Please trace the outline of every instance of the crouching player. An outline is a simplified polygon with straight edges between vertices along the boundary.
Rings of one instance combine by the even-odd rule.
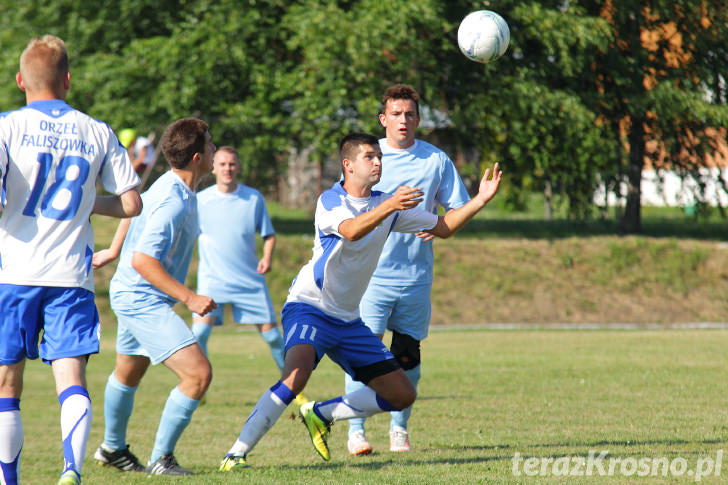
[[[477,195],[467,204],[440,217],[420,209],[413,210],[421,201],[422,192],[419,188],[399,187],[393,195],[370,190],[381,178],[381,152],[377,138],[372,135],[353,133],[341,140],[339,153],[345,180],[322,194],[318,200],[315,218],[316,233],[312,258],[300,271],[291,287],[282,315],[286,353],[281,379],[263,394],[245,423],[238,438],[221,463],[220,469],[224,471],[238,470],[246,467],[246,456],[280,416],[296,395],[302,392],[314,368],[325,354],[357,380],[366,383],[366,387],[324,402],[308,402],[301,407],[300,414],[316,450],[325,461],[330,459],[327,437],[332,421],[368,416],[385,411],[402,410],[415,402],[416,390],[391,353],[360,319],[358,307],[389,233],[393,231],[414,233],[426,230],[439,237],[448,237],[464,226],[497,192],[502,175],[496,164],[492,175],[486,170]]]

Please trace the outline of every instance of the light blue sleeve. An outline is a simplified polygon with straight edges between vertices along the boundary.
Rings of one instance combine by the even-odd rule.
[[[434,228],[438,221],[438,216],[427,211],[421,208],[416,208],[408,210],[398,211],[397,216],[392,228],[392,232],[411,233],[418,232],[424,230],[428,230]]]
[[[436,199],[439,204],[444,207],[446,211],[459,208],[468,202],[470,198],[465,186],[458,173],[453,162],[446,156],[443,164],[441,182],[437,190]]]
[[[275,232],[273,225],[268,213],[264,198],[260,195],[256,209],[256,229],[259,233],[262,238],[269,236],[274,234]]]
[[[175,239],[176,235],[176,231],[185,217],[185,207],[182,201],[177,198],[168,197],[159,204],[148,216],[143,229],[137,240],[134,251],[143,253],[156,259],[161,262],[165,261]]]

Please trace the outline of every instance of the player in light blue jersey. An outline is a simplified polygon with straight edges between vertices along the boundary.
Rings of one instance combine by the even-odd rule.
[[[99,352],[99,319],[94,300],[92,257],[94,242],[89,216],[94,213],[118,217],[131,217],[141,212],[141,200],[136,188],[140,182],[122,145],[108,126],[74,109],[64,102],[70,87],[67,50],[61,38],[48,35],[32,39],[21,55],[17,84],[25,92],[27,104],[23,109],[0,114],[0,171],[2,211],[0,217],[0,484],[18,484],[20,472],[20,454],[24,439],[19,407],[26,359],[41,358],[52,365],[61,411],[64,468],[58,484],[79,484],[88,435],[91,426],[92,410],[84,374],[89,356]],[[97,180],[113,195],[96,196]]]
[[[362,320],[380,339],[388,328],[392,333],[391,350],[416,388],[420,377],[420,342],[427,337],[431,311],[430,296],[433,274],[433,250],[431,240],[411,234],[394,234],[388,240],[361,304]],[[445,153],[431,144],[415,138],[415,131],[419,123],[418,93],[407,85],[394,85],[387,90],[383,98],[379,119],[385,130],[385,138],[381,139],[383,176],[375,188],[387,193],[402,185],[421,187],[424,193],[422,207],[429,212],[436,213],[439,205],[447,212],[463,206],[470,198],[452,162]],[[393,412],[390,424],[390,451],[409,451],[409,438],[407,424],[412,408]],[[351,455],[364,455],[373,451],[365,435],[363,419],[350,420],[348,449]],[[345,387],[348,393],[363,386],[347,375]]]
[[[316,450],[325,461],[330,459],[327,438],[330,425],[337,420],[368,416],[384,411],[401,410],[411,405],[416,396],[415,389],[395,358],[359,317],[359,303],[390,233],[427,231],[435,236],[448,237],[458,230],[496,194],[502,175],[496,164],[492,179],[486,169],[477,197],[464,206],[441,217],[428,211],[413,209],[421,200],[421,188],[400,186],[392,195],[372,190],[382,174],[381,151],[375,136],[355,133],[345,136],[340,145],[339,155],[345,180],[319,196],[316,209],[313,257],[301,270],[291,286],[282,314],[286,351],[282,378],[263,394],[245,423],[239,436],[219,466],[222,471],[240,470],[247,466],[246,456],[278,418],[286,407],[304,388],[312,372],[325,354],[366,386],[354,392],[323,402],[309,402],[300,407],[300,414]]]
[[[212,298],[194,293],[183,285],[199,230],[196,195],[194,191],[202,177],[211,171],[214,148],[206,123],[196,118],[186,118],[173,122],[164,132],[160,146],[172,169],[159,178],[142,196],[145,208],[137,218],[122,221],[112,243],[111,253],[97,254],[95,264],[101,265],[115,258],[122,241],[120,262],[110,285],[110,302],[118,320],[115,368],[107,381],[104,406],[105,429],[104,440],[93,457],[102,464],[115,467],[122,471],[145,471],[126,443],[126,433],[133,406],[135,392],[150,364],[164,363],[181,380],[168,396],[160,421],[146,472],[151,474],[188,475],[192,473],[178,464],[173,453],[178,439],[188,424],[211,380],[210,363],[184,320],[173,311],[172,306],[179,300],[191,310],[203,316],[216,307]]]
[[[203,350],[207,353],[207,341],[214,325],[222,324],[225,305],[231,304],[234,321],[243,324],[255,324],[262,338],[270,347],[274,360],[281,370],[283,365],[283,340],[276,323],[276,318],[264,275],[271,270],[273,253],[276,241],[273,226],[267,211],[264,198],[259,191],[237,182],[240,166],[237,152],[233,147],[226,146],[218,148],[213,161],[213,173],[216,178],[216,184],[200,192],[197,196],[200,226],[197,293],[211,296],[219,307],[205,316],[194,315],[192,330]],[[258,260],[256,245],[256,233],[263,239],[262,257]]]

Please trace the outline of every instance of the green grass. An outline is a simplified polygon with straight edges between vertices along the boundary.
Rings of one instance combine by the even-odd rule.
[[[352,483],[374,484],[469,483],[626,483],[631,477],[513,477],[513,456],[517,452],[526,457],[588,456],[590,451],[624,459],[647,457],[685,458],[691,468],[699,457],[715,456],[728,440],[728,415],[725,404],[725,370],[728,365],[728,331],[436,331],[423,344],[423,376],[410,425],[412,452],[400,455],[387,452],[388,415],[382,414],[369,420],[367,430],[375,452],[368,457],[352,458],[345,451],[346,424],[335,424],[330,440],[333,460],[324,463],[314,452],[303,425],[289,417],[295,411],[292,405],[248,457],[252,466],[241,475],[221,474],[215,470],[261,393],[278,378],[265,343],[255,333],[226,326],[215,330],[209,342],[214,373],[207,404],[198,410],[175,451],[181,463],[196,472],[195,478],[177,479],[156,476],[153,483]],[[21,404],[26,437],[22,461],[23,483],[54,483],[62,463],[58,433],[58,407],[48,366],[32,361],[26,369],[26,386]],[[104,328],[101,354],[92,358],[88,372],[94,419],[84,471],[84,483],[151,483],[145,474],[125,475],[96,465],[90,457],[103,436],[103,389],[114,360],[114,327]],[[127,438],[133,450],[146,461],[165,398],[177,379],[160,365],[150,369],[138,392]],[[305,394],[314,399],[326,399],[343,392],[343,372],[326,358],[311,380]],[[702,482],[720,483],[723,477],[712,477]]]

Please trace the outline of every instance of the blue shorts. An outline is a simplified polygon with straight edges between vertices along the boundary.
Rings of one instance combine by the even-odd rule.
[[[111,306],[115,313],[118,321],[116,350],[120,355],[138,355],[150,358],[152,364],[157,364],[164,361],[177,351],[192,344],[196,343],[196,339],[186,323],[172,308],[166,301],[159,300],[155,303],[147,303],[143,305],[129,305],[124,292],[111,293]]]
[[[0,364],[9,365],[16,364],[25,358],[36,359],[40,356],[46,363],[58,359],[99,353],[100,324],[93,293],[83,288],[28,286],[5,284],[0,284]]]
[[[328,315],[308,304],[298,302],[294,303],[286,303],[282,311],[282,325],[284,330],[286,351],[296,345],[305,344],[312,345],[315,349],[317,358],[315,366],[325,354],[356,380],[366,383],[373,378],[386,374],[400,367],[397,361],[378,337],[359,319],[347,322]]]
[[[276,318],[271,299],[267,291],[261,291],[256,293],[254,298],[247,294],[233,302],[222,302],[211,295],[206,295],[212,297],[218,306],[205,316],[215,318],[214,325],[222,325],[223,321],[225,306],[229,304],[232,308],[233,316],[234,321],[240,324],[257,324],[276,323]],[[196,313],[195,317],[200,317]]]
[[[360,306],[361,317],[367,326],[377,335],[383,335],[386,329],[393,330],[421,341],[427,338],[431,314],[431,305],[430,301],[431,285],[399,286],[385,285],[371,281],[361,301]]]

